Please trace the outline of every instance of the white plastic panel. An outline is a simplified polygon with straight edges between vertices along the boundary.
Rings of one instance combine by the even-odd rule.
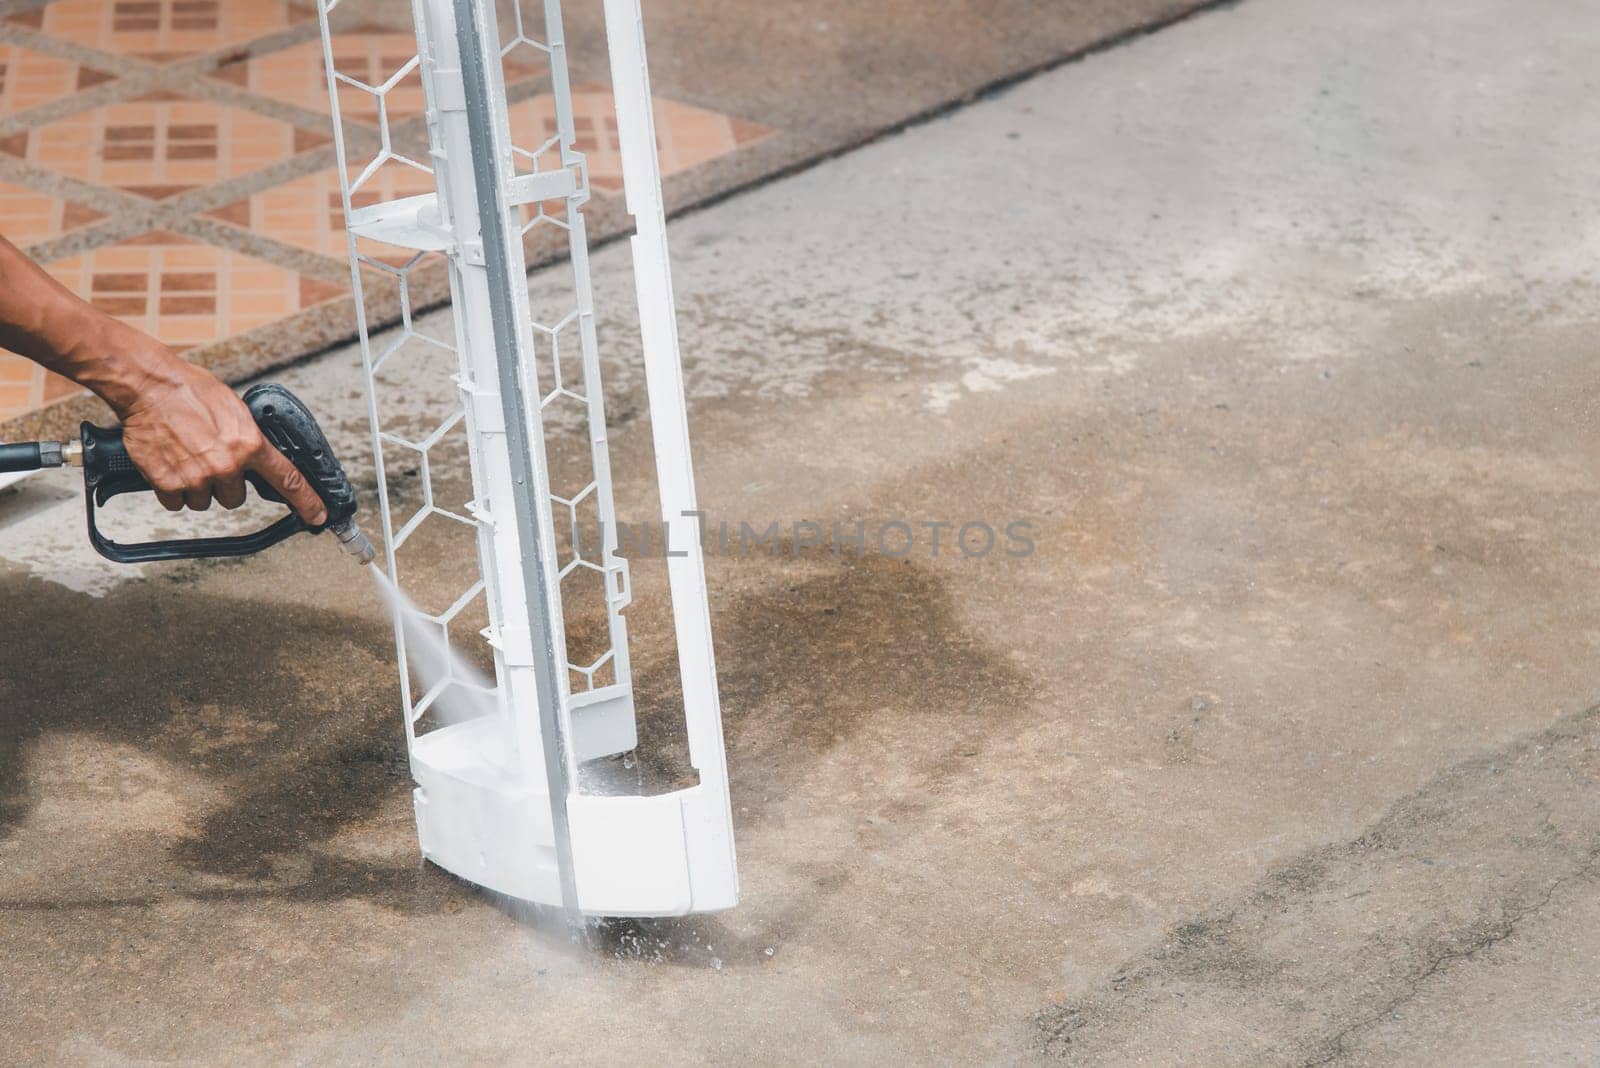
[[[521,0],[499,15],[487,0],[413,0],[419,53],[376,81],[337,70],[335,0],[319,0],[379,483],[386,571],[403,590],[426,563],[405,563],[418,532],[443,522],[471,532],[479,567],[449,603],[429,607],[431,623],[456,647],[484,640],[495,665],[492,684],[453,675],[423,678],[410,660],[398,611],[396,633],[420,847],[429,860],[471,881],[509,895],[589,914],[659,916],[732,907],[738,896],[728,786],[700,546],[667,563],[690,754],[700,784],[663,795],[590,796],[579,791],[579,763],[629,750],[637,743],[626,612],[632,597],[626,561],[620,557],[583,209],[589,198],[586,163],[577,146],[559,0]],[[638,226],[632,241],[644,363],[663,520],[682,531],[695,499],[639,0],[606,0],[605,11],[628,207]],[[572,304],[535,315],[524,278],[523,239],[534,231],[565,234]],[[394,351],[421,344],[424,376],[451,375],[453,415],[420,436],[406,398],[407,372]],[[425,338],[411,316],[412,287],[430,255],[447,260],[454,336]],[[580,653],[568,641],[566,618],[584,574],[597,574],[605,646]],[[363,280],[376,276],[398,288],[404,329],[400,341],[378,344],[368,333]],[[507,80],[525,95],[527,73],[543,67],[555,130],[523,130],[511,122]],[[588,473],[572,485],[552,486],[546,443],[564,432],[587,436]],[[444,500],[439,449],[453,436],[464,438],[471,471],[470,500]],[[452,687],[480,687],[488,714],[466,722],[434,722],[433,712]],[[341,94],[374,96],[377,129],[352,132],[339,113]],[[384,464],[396,450],[415,466],[421,484],[397,489]],[[419,80],[426,114],[405,117],[389,102]],[[481,636],[461,629],[479,608],[488,618]],[[579,537],[580,511],[597,519],[598,536]],[[372,252],[373,245],[415,251],[410,259]]]

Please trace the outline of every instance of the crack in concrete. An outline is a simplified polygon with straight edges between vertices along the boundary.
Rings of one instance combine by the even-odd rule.
[[[1074,1060],[1106,1060],[1108,1049],[1123,1055],[1154,1056],[1146,1044],[1155,1040],[1163,1052],[1196,1055],[1195,1043],[1215,1042],[1228,1057],[1241,1046],[1305,1066],[1329,1065],[1353,1057],[1357,1037],[1394,1016],[1452,968],[1515,936],[1525,923],[1547,911],[1563,889],[1600,877],[1600,821],[1593,804],[1600,706],[1453,767],[1396,803],[1365,832],[1343,843],[1317,848],[1273,869],[1253,889],[1173,927],[1163,943],[1117,971],[1108,988],[1034,1016],[1036,1047],[1045,1055]],[[1152,1019],[1179,1008],[1207,1014],[1205,1034],[1158,1028]]]
[[[1571,884],[1591,879],[1600,873],[1600,843],[1596,843],[1577,870],[1551,881],[1542,895],[1532,904],[1516,910],[1494,927],[1480,933],[1465,948],[1448,950],[1434,956],[1408,984],[1407,989],[1370,1014],[1343,1027],[1322,1041],[1323,1051],[1301,1062],[1304,1068],[1319,1068],[1346,1058],[1350,1055],[1349,1041],[1353,1036],[1369,1030],[1415,999],[1429,982],[1452,964],[1470,959],[1502,942],[1514,937],[1523,921],[1542,912],[1562,889]]]

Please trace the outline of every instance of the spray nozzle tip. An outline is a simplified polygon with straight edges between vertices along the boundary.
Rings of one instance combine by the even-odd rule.
[[[330,527],[344,550],[355,558],[362,565],[372,564],[376,557],[375,548],[368,537],[364,534],[352,519],[338,526]]]

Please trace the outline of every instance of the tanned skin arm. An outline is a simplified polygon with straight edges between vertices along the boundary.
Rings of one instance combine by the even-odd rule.
[[[245,501],[245,471],[254,471],[279,490],[303,519],[315,525],[326,520],[326,507],[296,467],[265,440],[242,401],[219,378],[179,357],[160,342],[98,310],[52,278],[0,236],[0,346],[28,358],[92,391],[109,405],[121,421],[128,454],[168,510],[207,509],[213,499],[227,508],[237,508]]]

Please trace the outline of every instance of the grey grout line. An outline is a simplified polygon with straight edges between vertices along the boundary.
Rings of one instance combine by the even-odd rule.
[[[330,144],[303,152],[279,163],[220,182],[198,187],[161,200],[153,200],[109,186],[86,182],[0,154],[0,180],[12,182],[60,199],[73,201],[106,213],[146,217],[155,225],[166,226],[176,219],[200,214],[232,204],[248,196],[332,167],[336,161]]]
[[[9,0],[4,6],[4,15],[0,17],[8,17],[25,14],[48,6],[53,0]]]
[[[256,58],[318,39],[318,25],[313,21],[271,33],[240,45],[231,45],[165,64],[100,51],[55,38],[37,31],[0,22],[0,40],[111,74],[112,80],[0,119],[0,136],[45,125],[79,112],[133,100],[155,91],[171,91],[263,114],[291,125],[326,131],[330,123],[326,115],[259,96],[225,81],[205,76],[231,63]]]
[[[239,252],[305,276],[349,287],[350,278],[348,262],[283,242],[264,234],[218,220],[195,216],[188,216],[177,221],[168,229],[202,241],[206,244]]]
[[[190,237],[226,233],[211,229],[203,213],[335,165],[331,145],[302,153],[274,166],[162,200],[151,200],[111,187],[88,183],[5,156],[0,156],[0,180],[10,181],[60,199],[78,203],[111,216],[31,247],[30,253],[45,262],[78,254],[154,230],[191,231]],[[223,244],[249,252],[232,239]],[[317,266],[304,273],[321,273]]]
[[[239,43],[224,46],[162,65],[160,69],[173,72],[174,77],[193,77],[231,64],[282,51],[320,38],[318,23],[313,19]],[[232,0],[232,2],[248,2],[248,0]]]
[[[313,19],[242,42],[228,45],[165,62],[144,59],[135,55],[105,51],[53,36],[42,31],[0,20],[0,40],[38,52],[111,73],[129,77],[150,74],[178,83],[234,62],[274,53],[316,39],[320,36],[317,21]]]
[[[196,215],[232,204],[248,196],[335,166],[337,160],[331,143],[298,154],[264,168],[220,182],[196,188],[167,198],[162,204],[174,215]]]
[[[151,231],[152,227],[143,221],[130,216],[112,216],[34,245],[23,251],[32,259],[47,264],[87,253]]]
[[[121,76],[133,76],[161,68],[158,64],[135,57],[103,51],[54,37],[32,29],[11,23],[0,21],[0,39],[27,49]]]
[[[142,73],[116,76],[111,80],[89,88],[65,95],[54,100],[0,119],[0,128],[8,134],[41,128],[83,112],[136,100],[151,92],[167,88]]]
[[[109,82],[103,82],[28,109],[8,115],[0,115],[0,137],[28,130],[35,130],[73,115],[113,104],[120,104],[130,97],[130,85],[138,85],[136,78],[113,77]]]
[[[247,110],[289,125],[322,133],[331,137],[331,119],[327,114],[255,94],[249,90],[210,76],[200,76],[187,84],[183,90],[185,96],[240,110]]]
[[[109,214],[138,214],[144,209],[155,206],[158,202],[108,186],[87,182],[40,167],[4,154],[0,154],[0,179],[64,200],[72,201]]]
[[[77,91],[40,105],[0,118],[0,133],[9,134],[41,128],[76,114],[135,100],[155,89],[165,88],[152,83],[145,71],[134,74],[114,76],[111,80],[84,90]]]

